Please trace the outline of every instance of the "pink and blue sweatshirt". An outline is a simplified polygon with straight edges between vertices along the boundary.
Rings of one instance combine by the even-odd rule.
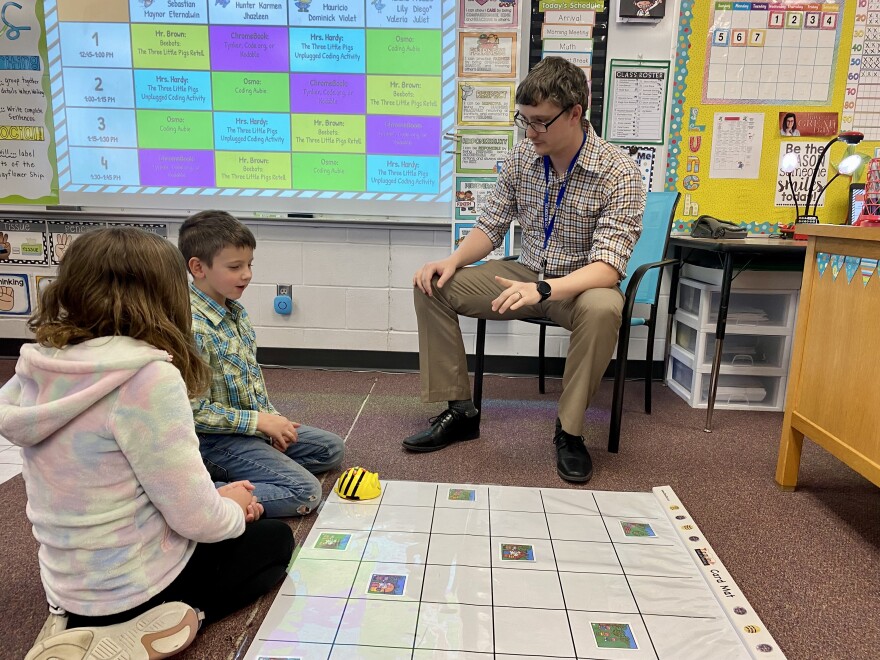
[[[245,525],[243,511],[234,501],[219,496],[201,460],[190,404],[182,377],[167,353],[130,337],[105,337],[58,349],[29,344],[22,347],[15,376],[0,389],[0,434],[23,449],[23,472],[27,493],[27,514],[38,542],[41,577],[49,602],[81,616],[113,615],[140,605],[167,587],[182,571],[198,543],[216,542],[242,535]]]

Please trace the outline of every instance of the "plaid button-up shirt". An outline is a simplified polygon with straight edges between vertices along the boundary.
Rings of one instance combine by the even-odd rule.
[[[236,301],[227,300],[227,306],[222,306],[190,283],[190,295],[192,315],[192,329],[197,347],[213,372],[210,391],[205,397],[192,400],[196,431],[200,433],[216,433],[257,435],[257,416],[259,412],[278,414],[268,398],[262,371],[256,359],[256,336],[244,307]]]
[[[615,147],[597,137],[592,128],[587,128],[587,138],[568,180],[567,186],[545,254],[543,248],[544,240],[545,176],[543,158],[537,154],[529,139],[521,140],[506,158],[494,189],[484,205],[476,226],[486,234],[496,247],[500,246],[513,220],[518,220],[522,231],[520,263],[539,273],[546,257],[545,275],[558,278],[596,261],[605,262],[617,270],[622,281],[626,275],[626,266],[641,232],[646,195],[638,168],[633,161]],[[549,218],[554,213],[556,198],[565,177],[557,176],[551,166],[549,176]]]

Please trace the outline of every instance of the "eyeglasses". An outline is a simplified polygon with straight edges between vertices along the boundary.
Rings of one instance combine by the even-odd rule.
[[[554,118],[547,122],[530,121],[517,111],[514,116],[514,124],[520,128],[526,130],[530,128],[536,133],[543,133],[547,132],[550,126],[564,113],[571,108],[567,107],[561,110]]]

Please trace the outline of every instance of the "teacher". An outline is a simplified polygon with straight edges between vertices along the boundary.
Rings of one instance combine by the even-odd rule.
[[[430,428],[404,439],[403,446],[413,452],[435,451],[461,441],[479,437],[480,413],[472,403],[465,351],[457,315],[497,320],[544,316],[571,331],[554,438],[557,474],[569,482],[587,482],[592,474],[592,463],[583,438],[584,414],[612,357],[620,324],[623,298],[619,285],[640,232],[646,194],[636,164],[616,148],[597,137],[584,114],[589,107],[589,84],[582,69],[560,57],[548,57],[535,66],[517,88],[514,122],[527,136],[508,154],[495,187],[483,207],[475,227],[448,258],[424,264],[414,275],[414,302],[418,323],[422,401],[430,402],[448,401],[448,408],[430,421]],[[482,259],[501,244],[514,219],[521,226],[521,254],[517,261],[492,261],[470,268],[462,268]]]

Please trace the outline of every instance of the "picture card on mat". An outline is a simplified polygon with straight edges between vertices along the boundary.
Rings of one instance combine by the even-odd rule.
[[[655,537],[657,536],[650,524],[646,523],[633,522],[629,521],[619,521],[623,530],[624,535],[628,537]]]
[[[318,538],[314,546],[316,549],[345,550],[351,538],[351,534],[327,533],[321,533]]]
[[[403,575],[372,574],[367,591],[368,594],[373,594],[391,596],[397,596],[404,595],[405,587],[407,576]]]
[[[449,488],[448,500],[455,501],[475,501],[475,490],[468,489]]]
[[[526,544],[515,544],[501,543],[501,561],[535,561],[534,549],[532,545]]]
[[[625,623],[601,623],[591,622],[591,626],[596,643],[599,648],[628,649],[633,650],[639,649],[629,624]]]

